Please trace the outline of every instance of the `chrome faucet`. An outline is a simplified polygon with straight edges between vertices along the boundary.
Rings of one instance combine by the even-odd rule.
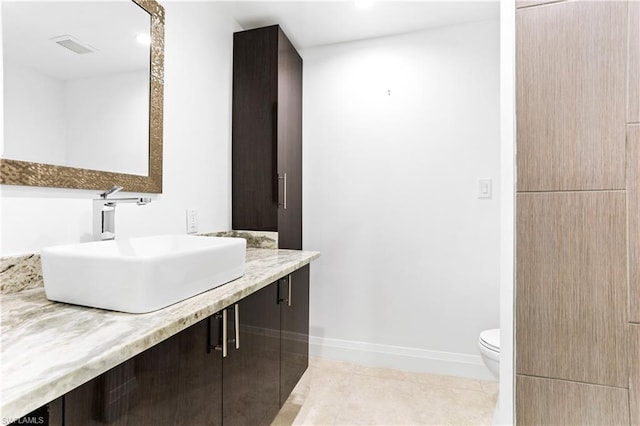
[[[100,198],[93,200],[93,232],[95,240],[111,240],[115,239],[115,213],[116,205],[120,203],[135,203],[138,205],[144,205],[151,202],[151,198],[147,197],[116,198],[110,199],[106,197],[123,189],[121,186],[115,186],[110,189],[100,194]]]

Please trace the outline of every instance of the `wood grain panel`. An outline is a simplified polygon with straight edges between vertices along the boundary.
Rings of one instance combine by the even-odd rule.
[[[640,324],[631,324],[629,328],[630,341],[629,350],[630,377],[629,384],[630,414],[631,424],[634,425],[640,425]]]
[[[629,211],[629,225],[628,229],[629,253],[629,322],[640,323],[640,216],[640,125],[632,125],[627,127],[627,180]]]
[[[277,153],[276,140],[277,66],[278,26],[273,26],[234,33],[233,61],[232,136],[232,229],[240,230],[277,231],[277,176],[276,163]]]
[[[516,379],[516,424],[522,425],[629,425],[629,402],[627,389],[556,380],[518,375]]]
[[[286,182],[281,182],[282,196],[286,193],[287,208],[278,208],[278,247],[288,249],[302,249],[302,199],[303,195],[302,184],[302,97],[303,61],[294,47],[280,28],[278,34],[278,102],[277,127],[278,131],[277,140],[277,169],[280,176],[287,174],[286,191],[283,187]]]
[[[517,77],[517,130],[518,144],[517,155],[518,191],[624,189],[626,101],[627,2],[593,2],[569,2],[517,10],[517,51],[516,55]]]
[[[280,351],[280,404],[283,405],[308,367],[309,351],[309,285],[310,267],[307,265],[291,274],[291,303],[280,303],[281,332]],[[279,285],[279,300],[288,299],[288,281],[284,278]]]
[[[631,123],[640,123],[640,1],[634,0],[629,3],[629,55],[628,78],[628,88],[629,92],[627,121]]]
[[[565,1],[567,0],[516,0],[516,7],[518,8],[534,6],[552,3],[556,3]]]
[[[621,387],[627,387],[628,379],[626,364],[627,291],[626,268],[626,196],[623,191],[609,192],[526,193],[517,195],[517,281],[516,326],[517,340],[516,363],[517,373]]]

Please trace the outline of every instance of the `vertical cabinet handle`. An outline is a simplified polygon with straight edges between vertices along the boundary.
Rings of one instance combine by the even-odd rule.
[[[282,302],[286,302],[288,306],[292,306],[292,298],[291,275],[287,275],[287,286],[288,284],[287,293],[287,297],[285,298],[280,295],[281,293],[281,283],[283,279],[278,280],[278,305]]]
[[[228,354],[228,344],[229,340],[228,331],[228,310],[226,307],[221,313],[214,316],[217,318],[222,318],[222,335],[221,344],[213,347],[216,350],[221,350],[223,358],[226,358]],[[239,315],[239,304],[234,304],[234,329],[235,339],[233,340],[235,343],[235,348],[239,350],[240,344],[240,338]],[[210,325],[209,328],[210,331]]]
[[[278,203],[278,207],[283,207],[283,209],[287,209],[287,175],[285,172],[282,176],[278,175],[278,180],[283,180],[283,203]]]
[[[235,304],[234,310],[235,316],[235,348],[239,350],[240,344],[240,333],[239,312],[239,305]]]
[[[223,358],[227,357],[228,345],[228,327],[227,312],[227,308],[222,311],[223,326],[222,327],[222,354]]]
[[[212,323],[212,317],[217,319],[218,318],[218,314],[214,314],[213,316],[208,318],[207,321],[207,354],[211,353],[211,349],[216,349],[216,346],[212,344],[212,335],[211,337],[212,331],[212,326],[211,321]]]
[[[217,345],[213,346],[214,350],[222,351],[223,358],[227,357],[228,345],[227,339],[228,334],[227,329],[228,324],[227,317],[227,309],[224,309],[221,313],[217,313],[213,316],[217,319],[222,318],[222,334],[221,343]],[[211,338],[210,335],[211,332],[210,321],[209,322],[208,328],[209,334],[209,339]],[[210,349],[212,347],[210,344],[209,347]]]

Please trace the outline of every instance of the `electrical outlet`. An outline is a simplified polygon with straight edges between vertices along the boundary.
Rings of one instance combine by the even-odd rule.
[[[187,209],[186,212],[186,223],[187,233],[189,234],[198,232],[197,210],[193,209]]]

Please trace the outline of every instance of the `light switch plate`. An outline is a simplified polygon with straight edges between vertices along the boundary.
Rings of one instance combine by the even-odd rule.
[[[478,182],[478,198],[481,199],[491,199],[492,197],[492,179],[479,179]]]
[[[197,210],[191,209],[187,209],[186,212],[186,221],[187,233],[189,234],[198,232]]]

